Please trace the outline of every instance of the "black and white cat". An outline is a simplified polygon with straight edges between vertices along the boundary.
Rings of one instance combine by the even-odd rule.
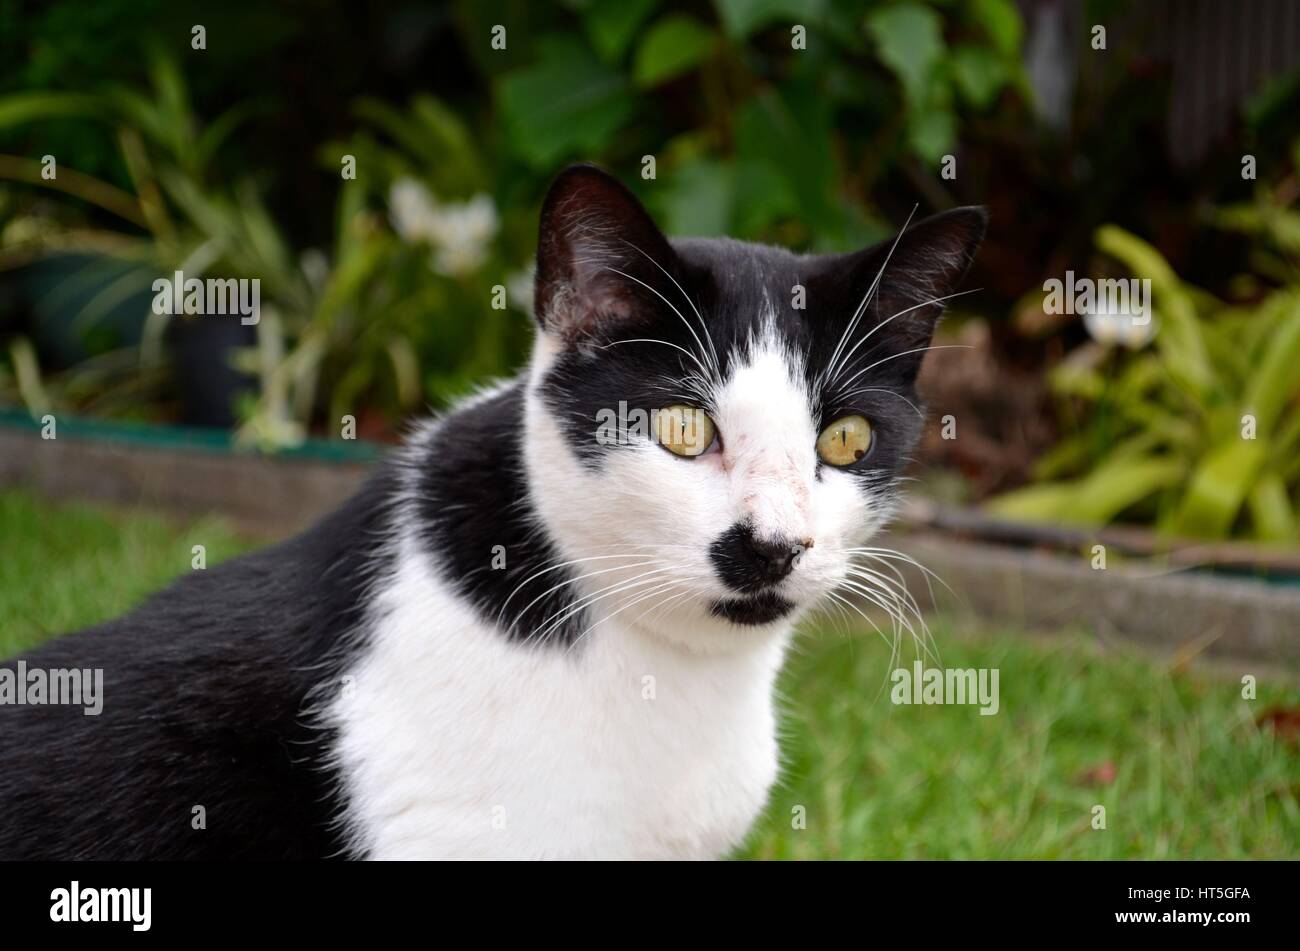
[[[982,209],[961,208],[918,223],[883,245],[848,255],[806,255],[730,240],[667,240],[630,192],[598,168],[571,166],[554,183],[542,209],[535,301],[540,330],[526,371],[422,426],[351,502],[306,533],[278,546],[187,576],[121,619],[54,640],[23,658],[28,668],[103,668],[103,714],[85,717],[80,707],[0,706],[0,858],[684,858],[724,856],[745,837],[779,771],[773,686],[798,617],[871,577],[853,567],[860,548],[892,514],[900,470],[923,425],[913,385],[943,302],[965,272],[986,226]]]

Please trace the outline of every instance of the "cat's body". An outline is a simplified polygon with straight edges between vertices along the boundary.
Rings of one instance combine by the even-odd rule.
[[[52,642],[24,658],[29,667],[104,668],[103,713],[93,718],[72,707],[0,707],[0,858],[311,857],[718,857],[742,841],[779,773],[773,686],[797,618],[854,575],[850,558],[891,513],[893,480],[919,428],[911,386],[938,309],[932,302],[962,274],[983,223],[973,212],[931,230],[907,256],[922,277],[873,289],[891,247],[842,258],[810,258],[724,241],[666,243],[626,191],[598,172],[580,166],[560,178],[543,213],[537,308],[542,328],[527,372],[423,427],[351,503],[297,540],[187,577],[126,617]],[[718,434],[706,451],[687,457],[621,426],[614,444],[594,437],[597,419],[622,403],[651,408],[680,404],[704,406]],[[871,417],[871,447],[840,468],[824,463],[817,431],[848,409]],[[842,383],[862,336],[849,318],[867,293],[860,323],[882,368]],[[796,284],[837,320],[817,324],[784,302]],[[904,308],[924,317],[905,333]]]

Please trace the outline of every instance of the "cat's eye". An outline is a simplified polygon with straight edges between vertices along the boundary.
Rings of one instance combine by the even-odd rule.
[[[683,457],[693,457],[701,455],[711,446],[716,435],[715,426],[709,416],[701,409],[685,405],[672,405],[659,410],[656,415],[656,436],[659,443],[670,452]]]
[[[871,424],[861,415],[849,415],[836,420],[824,429],[818,438],[816,445],[817,452],[822,461],[832,466],[847,466],[863,458],[870,449],[873,437]]]

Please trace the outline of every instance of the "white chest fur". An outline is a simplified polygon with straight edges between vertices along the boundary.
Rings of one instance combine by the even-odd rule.
[[[772,689],[789,634],[764,635],[750,648],[720,657],[692,654],[609,621],[574,650],[522,647],[492,630],[438,581],[426,558],[407,545],[395,580],[377,594],[373,639],[350,673],[353,679],[328,711],[339,732],[338,758],[348,802],[348,828],[357,851],[379,859],[462,858],[708,858],[724,856],[742,840],[765,801],[778,769]]]

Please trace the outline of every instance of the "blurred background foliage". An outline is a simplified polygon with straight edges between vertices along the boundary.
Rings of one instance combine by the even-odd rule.
[[[1241,102],[1226,133],[1193,161],[1172,154],[1166,129],[1175,77],[1150,50],[1163,24],[1148,5],[1109,0],[1077,4],[1074,23],[1111,23],[1110,49],[1091,59],[1087,30],[1063,30],[1059,5],[993,0],[572,0],[549,4],[516,2],[228,3],[216,8],[151,0],[0,2],[0,400],[26,409],[233,427],[242,443],[270,450],[316,435],[337,439],[341,416],[355,414],[364,437],[393,439],[403,419],[517,367],[527,352],[536,210],[550,178],[568,160],[597,160],[630,184],[673,235],[730,235],[815,250],[848,250],[887,237],[917,204],[922,214],[965,202],[990,205],[993,224],[961,310],[944,331],[974,349],[933,353],[926,377],[933,408],[961,419],[960,440],[930,439],[934,493],[966,502],[1021,489],[995,504],[1022,517],[1132,520],[1198,536],[1296,539],[1298,398],[1292,346],[1297,298],[1296,75],[1277,74]],[[1137,350],[1092,337],[1084,321],[1044,314],[1042,282],[1066,271],[1156,277],[1157,336]],[[260,323],[153,315],[151,281],[176,272],[262,280]],[[1260,417],[1260,438],[1247,450],[1232,440],[1244,411]],[[1256,156],[1256,179],[1241,176],[1242,153]],[[204,25],[206,49],[191,47],[193,24]],[[57,179],[41,177],[45,155],[57,159]]]

